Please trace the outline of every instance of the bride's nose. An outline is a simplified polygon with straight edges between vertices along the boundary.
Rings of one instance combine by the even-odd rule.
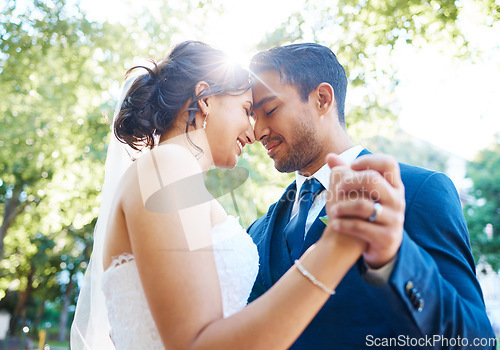
[[[249,122],[246,130],[244,131],[243,136],[244,141],[248,144],[253,144],[255,141],[255,136],[254,131],[251,124]]]

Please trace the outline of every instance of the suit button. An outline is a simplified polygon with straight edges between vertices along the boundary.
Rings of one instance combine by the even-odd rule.
[[[416,307],[418,312],[421,312],[423,309],[424,305],[424,301],[421,297],[420,299],[418,299]]]
[[[421,297],[421,293],[415,290],[415,293],[411,295],[411,301],[414,303],[418,302],[418,301]]]
[[[414,287],[414,285],[412,281],[407,281],[405,285],[405,291],[408,296],[412,295],[411,294],[411,292]]]

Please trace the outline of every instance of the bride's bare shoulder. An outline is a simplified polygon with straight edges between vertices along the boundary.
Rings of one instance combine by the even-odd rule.
[[[161,188],[180,180],[189,177],[203,181],[202,170],[198,162],[191,152],[184,147],[172,144],[162,145],[142,155],[128,168],[123,177],[120,185],[121,193],[120,198],[122,203],[136,200],[140,197],[147,198]],[[192,177],[199,174],[200,176]]]
[[[146,163],[152,161],[157,163],[158,169],[160,169],[161,173],[170,174],[173,176],[183,176],[201,173],[202,170],[197,160],[190,150],[182,146],[174,144],[164,144],[152,150],[150,157],[146,159]]]

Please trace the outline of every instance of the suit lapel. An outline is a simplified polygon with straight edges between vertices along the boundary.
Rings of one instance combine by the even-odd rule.
[[[288,259],[287,264],[290,258],[287,249],[286,244],[281,244],[284,238],[283,235],[284,228],[288,222],[293,204],[293,199],[295,198],[296,186],[295,181],[289,185],[280,199],[275,205],[267,223],[264,236],[267,237],[263,243],[263,258],[262,263],[265,268],[262,275],[263,281],[267,288],[269,288],[278,280],[274,280],[277,276],[276,272],[277,268],[282,263],[283,253],[286,253],[284,257]]]
[[[317,242],[317,241],[321,236],[326,226],[320,219],[319,221],[319,217],[326,215],[326,211],[324,206],[320,213],[311,226],[309,230],[306,234],[305,240],[302,247],[301,255],[313,244]]]

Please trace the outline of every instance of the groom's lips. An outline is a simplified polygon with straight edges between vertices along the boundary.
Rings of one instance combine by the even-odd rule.
[[[279,146],[281,143],[281,141],[271,141],[265,144],[265,148],[267,149],[267,154],[270,156],[274,153],[278,145]]]

